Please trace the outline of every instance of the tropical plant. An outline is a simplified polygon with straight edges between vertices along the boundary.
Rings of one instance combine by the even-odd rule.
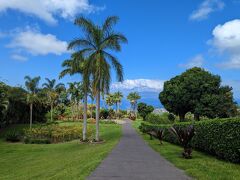
[[[105,101],[109,109],[114,105],[114,98],[113,94],[107,94],[106,99],[105,97]]]
[[[39,90],[38,88],[39,82],[41,78],[39,76],[37,77],[32,78],[29,76],[25,76],[25,85],[27,89],[28,93],[27,97],[27,101],[30,107],[30,130],[32,127],[33,118],[32,120],[33,108],[33,104],[38,101],[39,101],[38,94],[37,94]]]
[[[118,91],[114,93],[113,96],[114,101],[116,105],[116,110],[117,114],[119,114],[120,106],[121,100],[122,102],[123,94],[119,91]]]
[[[56,84],[56,80],[54,79],[51,80],[47,78],[44,79],[47,81],[47,82],[43,84],[44,89],[48,92],[47,93],[48,98],[51,108],[51,121],[53,121],[53,111],[54,105],[57,100],[58,96],[59,98],[59,93],[64,89],[65,89],[64,83],[63,85],[62,83]]]
[[[136,114],[134,115],[137,116],[137,111],[136,113],[137,105],[137,101],[142,97],[138,94],[140,93],[135,92],[131,92],[127,97],[128,100],[130,101],[131,107],[132,112]]]
[[[9,103],[7,95],[7,87],[4,83],[0,82],[0,128],[2,123],[3,125],[3,121],[7,111]]]
[[[89,71],[92,75],[93,79],[92,86],[94,94],[96,98],[96,135],[95,140],[99,142],[99,124],[100,102],[100,94],[108,93],[111,79],[110,71],[111,73],[111,66],[116,70],[118,82],[123,80],[123,70],[122,66],[119,62],[118,59],[111,54],[114,51],[118,52],[121,51],[121,43],[125,43],[128,41],[123,34],[114,32],[113,27],[118,21],[118,17],[114,16],[107,18],[104,23],[100,26],[95,24],[89,19],[83,18],[85,17],[80,17],[75,20],[75,25],[77,25],[82,29],[84,33],[84,37],[77,38],[69,43],[68,49],[73,49],[77,48],[79,50],[78,53],[84,57],[87,61],[85,66]]]
[[[70,75],[79,74],[82,76],[82,87],[84,99],[84,108],[83,127],[83,141],[86,141],[87,127],[87,101],[90,83],[90,75],[88,67],[87,69],[86,59],[79,53],[74,53],[73,55],[72,53],[71,59],[67,60],[66,59],[61,66],[65,68],[60,74],[60,78],[61,78],[68,74]]]
[[[191,158],[192,156],[192,148],[190,142],[193,137],[195,133],[194,126],[192,125],[190,125],[186,127],[180,127],[178,126],[174,127],[174,126],[170,128],[170,130],[178,139],[179,143],[183,146],[184,150],[182,154],[183,157],[187,159]]]

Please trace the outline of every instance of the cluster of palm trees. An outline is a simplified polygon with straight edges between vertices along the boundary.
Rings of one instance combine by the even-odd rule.
[[[133,112],[136,118],[137,115],[137,103],[138,101],[141,97],[138,92],[131,92],[127,97],[127,99],[130,101],[131,107],[132,114]]]
[[[106,105],[107,103],[108,108],[110,108],[114,105],[116,105],[116,112],[119,113],[120,109],[120,104],[122,100],[123,96],[123,94],[119,91],[116,92],[112,94],[107,94],[106,98],[105,99]]]
[[[83,18],[85,17],[80,17],[75,20],[75,25],[79,26],[83,32],[82,36],[75,39],[69,43],[68,48],[70,50],[75,50],[70,59],[64,61],[62,65],[64,69],[60,74],[60,79],[66,75],[72,75],[79,74],[81,77],[81,81],[84,91],[84,100],[83,135],[83,141],[87,140],[86,134],[87,130],[87,104],[90,91],[93,96],[96,102],[96,128],[95,141],[99,141],[99,123],[100,105],[100,101],[101,95],[108,94],[111,80],[111,67],[115,70],[117,77],[117,81],[123,81],[123,68],[122,66],[116,57],[112,55],[113,52],[117,52],[121,51],[121,43],[127,43],[126,37],[122,34],[114,31],[114,25],[118,22],[119,18],[115,16],[111,16],[106,19],[102,25],[98,25],[94,23],[89,19]]]
[[[57,84],[55,79],[49,80],[51,79],[46,78],[46,82],[42,85],[43,89],[42,90],[39,86],[40,80],[41,79],[38,75],[38,77],[31,78],[30,76],[26,76],[25,79],[25,86],[28,92],[27,99],[27,103],[29,104],[30,110],[30,128],[32,128],[33,116],[33,105],[38,102],[40,102],[44,104],[49,104],[51,108],[51,122],[53,119],[53,111],[54,105],[55,105],[58,98],[62,92],[66,91],[65,85],[61,83]],[[47,95],[47,97],[44,96]]]

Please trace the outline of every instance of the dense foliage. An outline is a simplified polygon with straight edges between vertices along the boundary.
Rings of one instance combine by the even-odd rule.
[[[220,158],[233,162],[240,163],[240,140],[239,142],[240,134],[240,119],[216,119],[214,120],[207,120],[196,122],[194,122],[194,128],[196,133],[191,142],[192,147],[210,154],[215,155]],[[159,129],[165,129],[164,140],[175,144],[179,144],[179,142],[176,138],[172,133],[167,130],[173,125],[160,125],[152,124],[145,122],[141,125],[141,132],[157,131]],[[190,122],[185,122],[183,123],[177,123],[172,126],[174,127],[185,128],[193,123]]]
[[[163,116],[163,115],[151,113],[146,116],[146,121],[153,124],[167,124],[171,123],[171,121]]]
[[[175,77],[170,80],[165,82],[163,91],[160,93],[159,98],[161,102],[168,111],[175,114],[175,115],[179,115],[181,121],[185,120],[185,114],[189,112],[193,113],[196,120],[199,120],[200,116],[205,116],[211,118],[218,118],[216,117],[224,118],[231,117],[237,114],[236,106],[233,100],[232,88],[225,86],[221,86],[221,79],[220,77],[202,69],[197,67],[188,70],[180,75]]]
[[[11,124],[16,124],[29,123],[29,105],[27,101],[27,96],[28,94],[26,90],[21,87],[12,87],[7,85],[3,83],[2,82],[0,88],[0,92],[3,98],[3,93],[4,95],[4,99],[5,103],[4,106],[0,106],[2,107],[0,113],[0,128]],[[47,120],[45,116],[46,114],[50,109],[48,105],[43,103],[40,100],[33,105],[34,112],[33,110],[33,118],[35,122],[46,122],[46,119]],[[44,96],[43,94],[40,96]]]
[[[152,112],[154,111],[154,107],[150,105],[148,105],[145,103],[139,103],[137,108],[139,115],[144,119],[142,120],[146,120],[146,116]]]

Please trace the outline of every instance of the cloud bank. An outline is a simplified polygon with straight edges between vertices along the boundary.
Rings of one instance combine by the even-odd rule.
[[[145,91],[148,92],[158,92],[162,91],[164,82],[163,80],[159,80],[145,79],[136,79],[132,80],[128,79],[129,80],[126,80],[121,83],[117,82],[117,83],[112,84],[111,88],[113,91],[120,90],[127,90],[143,92]]]
[[[23,51],[29,53],[33,55],[46,55],[50,54],[61,55],[64,53],[67,53],[67,42],[59,40],[55,35],[49,34],[42,34],[42,33],[38,31],[33,29],[27,28],[28,29],[19,32],[15,34],[12,41],[7,47],[17,49],[18,53]]]
[[[55,24],[57,23],[56,16],[59,16],[66,19],[70,19],[74,18],[77,14],[84,13],[91,13],[98,10],[102,9],[102,8],[94,6],[95,5],[90,4],[88,0],[1,0],[0,5],[0,13],[9,9],[16,10],[23,13],[36,16],[37,17],[51,24]]]
[[[223,63],[219,63],[218,66],[223,68],[232,69],[240,69],[240,50],[239,52],[240,46],[240,19],[234,19],[236,20],[229,21],[222,25],[220,24],[216,26],[212,32],[213,38],[208,42],[218,53],[224,57],[228,57],[227,58]]]

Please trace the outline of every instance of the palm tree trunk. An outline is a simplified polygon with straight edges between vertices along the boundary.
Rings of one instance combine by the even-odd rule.
[[[33,104],[31,102],[30,107],[30,130],[32,127],[32,114],[33,108]]]
[[[51,102],[51,123],[53,120],[53,104]]]
[[[97,92],[96,101],[96,135],[95,140],[98,141],[99,141],[99,122],[100,108],[100,91]]]
[[[84,107],[83,122],[83,141],[86,141],[86,137],[87,127],[87,93],[85,93],[84,98]]]

